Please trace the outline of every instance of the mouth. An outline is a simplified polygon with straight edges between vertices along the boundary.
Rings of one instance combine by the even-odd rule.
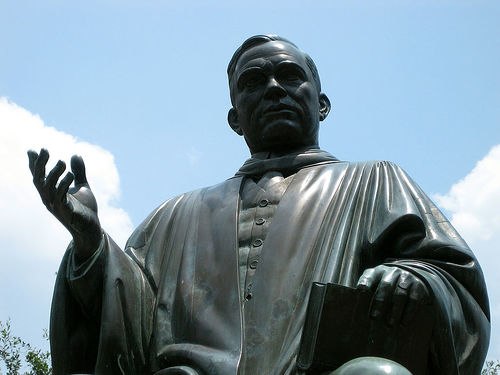
[[[293,118],[297,117],[297,113],[296,109],[290,106],[282,104],[277,104],[279,105],[273,105],[267,108],[263,111],[263,116],[266,117],[270,117]]]

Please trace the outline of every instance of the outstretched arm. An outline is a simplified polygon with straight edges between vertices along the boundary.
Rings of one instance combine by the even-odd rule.
[[[39,193],[43,203],[47,208],[68,230],[73,237],[74,245],[74,253],[77,261],[82,262],[89,258],[98,247],[102,237],[102,232],[97,213],[97,203],[87,181],[84,160],[79,156],[72,156],[71,165],[72,172],[67,172],[65,176],[59,181],[66,168],[65,162],[59,160],[53,169],[45,176],[46,165],[50,155],[46,149],[41,149],[40,153],[33,151],[28,151],[29,165],[33,178],[33,182]],[[75,181],[74,187],[70,188],[72,181]]]

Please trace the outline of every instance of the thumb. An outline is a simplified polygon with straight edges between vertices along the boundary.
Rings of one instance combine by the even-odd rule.
[[[75,177],[75,186],[88,185],[86,174],[85,164],[82,157],[78,155],[73,155],[71,159],[71,168],[73,173]]]

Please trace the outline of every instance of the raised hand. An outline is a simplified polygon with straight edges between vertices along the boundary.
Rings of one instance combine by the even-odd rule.
[[[45,168],[50,155],[46,149],[41,149],[39,154],[32,150],[28,151],[29,165],[33,178],[33,182],[40,195],[42,201],[49,211],[66,227],[73,237],[75,248],[75,255],[80,262],[90,257],[98,247],[102,236],[102,232],[97,213],[97,204],[94,196],[88,184],[86,177],[85,165],[82,158],[76,155],[72,157],[71,162],[72,173],[69,172],[59,181],[66,168],[65,162],[59,160],[53,169],[45,176]],[[74,179],[75,187],[69,188]]]
[[[372,302],[370,314],[371,318],[379,320],[385,319],[387,324],[393,326],[401,323],[404,325],[408,324],[414,316],[416,308],[419,303],[425,303],[429,302],[430,296],[429,292],[425,284],[418,277],[411,273],[400,268],[383,265],[365,270],[358,282],[357,287],[364,289],[370,289],[375,291]]]

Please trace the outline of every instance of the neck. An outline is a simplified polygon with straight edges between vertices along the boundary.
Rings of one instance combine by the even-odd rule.
[[[254,152],[251,149],[251,157],[258,157],[262,158],[262,156],[267,155],[266,159],[267,158],[274,157],[279,157],[294,154],[306,152],[309,150],[319,150],[319,144],[314,144],[314,145],[294,147],[295,148],[288,148],[284,149],[276,148],[265,150],[261,150]]]

